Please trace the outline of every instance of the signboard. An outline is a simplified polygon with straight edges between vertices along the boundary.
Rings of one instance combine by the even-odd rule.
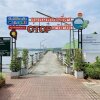
[[[16,17],[12,16],[8,16],[7,19],[7,25],[28,25],[29,22],[29,18],[27,17],[20,17],[14,16]]]
[[[87,51],[100,52],[100,34],[83,34],[83,40],[82,38],[83,47],[83,51]]]
[[[68,17],[62,17],[58,18],[31,18],[31,22],[71,22],[71,18],[70,17],[66,18]]]
[[[34,33],[32,32],[37,33],[49,33],[47,32],[51,30],[51,26],[33,26],[31,25],[27,27],[27,31],[30,33]]]
[[[77,30],[84,28],[82,26],[84,22],[84,20],[82,18],[78,17],[73,20],[73,24],[74,28],[79,29]]]
[[[26,26],[8,26],[8,29],[13,30],[11,29],[22,30],[26,30]]]
[[[10,37],[0,37],[0,56],[10,56]]]
[[[51,26],[51,30],[71,30],[73,27],[69,24],[70,25],[60,26]]]
[[[27,31],[30,33],[34,33],[33,32],[37,33],[41,32],[39,33],[48,33],[48,31],[53,30],[71,30],[72,28],[73,27],[69,24],[70,25],[60,26],[31,26],[31,25],[27,27]]]

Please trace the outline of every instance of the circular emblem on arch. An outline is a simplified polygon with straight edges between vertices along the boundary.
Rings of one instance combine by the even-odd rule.
[[[78,29],[83,29],[83,27],[82,27],[84,22],[83,18],[78,17],[73,20],[73,24],[74,28],[80,30]]]

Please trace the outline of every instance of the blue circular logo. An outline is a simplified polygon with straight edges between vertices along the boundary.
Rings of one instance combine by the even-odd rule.
[[[73,20],[73,25],[75,29],[83,29],[83,27],[82,27],[84,22],[83,18],[78,17]]]

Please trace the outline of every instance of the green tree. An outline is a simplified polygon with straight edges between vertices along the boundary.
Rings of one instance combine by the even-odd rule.
[[[28,65],[28,52],[29,54],[28,49],[23,49],[22,54],[23,65],[24,65],[26,69]]]
[[[83,55],[80,49],[76,49],[75,52],[74,65],[74,69],[78,71],[79,71],[83,70],[83,66],[84,60]]]
[[[84,20],[82,27],[83,29],[87,28],[87,27],[89,23],[89,21],[88,20]]]
[[[19,54],[19,53],[18,49],[14,49],[13,56],[12,60],[13,59],[14,59],[18,58]]]
[[[20,70],[21,68],[21,66],[17,58],[18,58],[19,53],[17,49],[14,49],[14,50],[11,61],[10,65],[10,69],[12,72],[16,72]]]

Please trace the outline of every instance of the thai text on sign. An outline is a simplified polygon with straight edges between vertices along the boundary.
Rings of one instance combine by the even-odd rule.
[[[69,24],[70,25],[60,26],[51,26],[51,30],[71,30],[72,28],[73,27]]]
[[[11,29],[22,30],[26,30],[26,26],[8,26],[8,29],[13,30]]]
[[[42,33],[48,33],[48,31],[53,30],[71,30],[72,28],[72,26],[71,25],[61,26],[31,26],[31,25],[27,27],[27,31],[30,33],[34,33],[32,32],[39,33],[39,32]]]
[[[71,22],[71,18],[70,17],[66,18],[68,17],[62,17],[58,18],[31,18],[31,22]]]
[[[12,16],[8,16],[7,19],[7,25],[28,25],[29,21],[29,18],[27,17],[22,17]]]

